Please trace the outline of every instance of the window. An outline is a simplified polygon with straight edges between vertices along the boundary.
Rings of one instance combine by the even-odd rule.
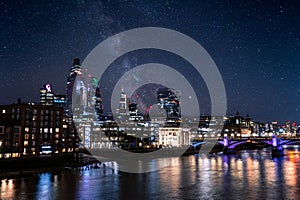
[[[25,127],[25,132],[29,132],[29,128],[27,127]]]
[[[55,132],[58,133],[59,132],[59,128],[55,128]]]
[[[24,137],[27,141],[29,138],[29,134],[25,134]]]
[[[2,109],[2,113],[5,114],[6,112],[5,108],[3,111]]]
[[[28,146],[28,141],[24,141],[24,146]]]
[[[14,133],[20,133],[20,127],[14,127]]]

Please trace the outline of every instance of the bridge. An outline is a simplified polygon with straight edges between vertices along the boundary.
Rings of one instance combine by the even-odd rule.
[[[225,136],[223,139],[216,140],[216,144],[220,144],[224,146],[224,153],[229,153],[227,152],[235,153],[237,148],[247,144],[254,144],[258,146],[267,146],[272,147],[272,155],[274,156],[278,156],[283,155],[283,147],[286,145],[291,145],[296,144],[300,145],[300,137],[294,137],[282,138],[278,137],[275,135],[271,136],[273,137],[258,137],[238,138],[229,138]],[[203,141],[196,141],[191,144],[195,148],[206,143],[204,139]]]

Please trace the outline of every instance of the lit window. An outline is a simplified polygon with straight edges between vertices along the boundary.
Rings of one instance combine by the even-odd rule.
[[[29,128],[27,126],[25,129],[25,132],[29,132]]]
[[[29,134],[25,134],[24,137],[26,140],[29,139]]]
[[[6,112],[6,110],[2,110],[2,113],[5,114]]]
[[[55,128],[55,132],[58,133],[59,132],[59,128]]]
[[[28,146],[28,141],[24,141],[24,146]]]

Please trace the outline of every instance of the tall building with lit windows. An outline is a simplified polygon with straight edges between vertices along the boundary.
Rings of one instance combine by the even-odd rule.
[[[175,93],[172,89],[166,88],[160,88],[157,92],[157,103],[160,108],[165,110],[167,116],[166,117],[166,121],[165,126],[179,126],[180,120],[181,119],[180,102],[179,95]]]
[[[93,148],[99,144],[95,141],[99,134],[100,121],[104,121],[102,100],[99,85],[98,79],[89,73],[88,69],[81,66],[79,58],[75,58],[73,64],[73,65],[70,69],[70,73],[67,79],[67,104],[66,113],[70,126],[73,126],[73,130],[75,130],[80,139],[79,147],[84,148]]]
[[[73,117],[73,113],[72,108],[73,104],[83,104],[84,102],[84,100],[80,99],[80,97],[84,98],[83,95],[86,92],[82,86],[83,81],[80,81],[80,78],[81,76],[82,78],[82,68],[80,64],[80,60],[79,58],[75,58],[73,62],[73,66],[70,69],[70,73],[68,77],[67,78],[67,86],[66,90],[67,94],[67,105],[66,112],[69,117]],[[76,94],[73,100],[73,91],[77,93]],[[76,76],[80,76],[78,79],[75,79],[78,77]]]

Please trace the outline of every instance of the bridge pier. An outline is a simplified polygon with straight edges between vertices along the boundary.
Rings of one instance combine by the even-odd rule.
[[[223,154],[234,154],[237,152],[233,149],[228,147],[229,145],[228,137],[226,135],[223,140],[224,147],[223,148]]]
[[[278,140],[275,134],[274,136],[273,134],[272,139],[272,157],[280,157],[284,155],[284,154],[282,146],[279,146],[278,144]]]

